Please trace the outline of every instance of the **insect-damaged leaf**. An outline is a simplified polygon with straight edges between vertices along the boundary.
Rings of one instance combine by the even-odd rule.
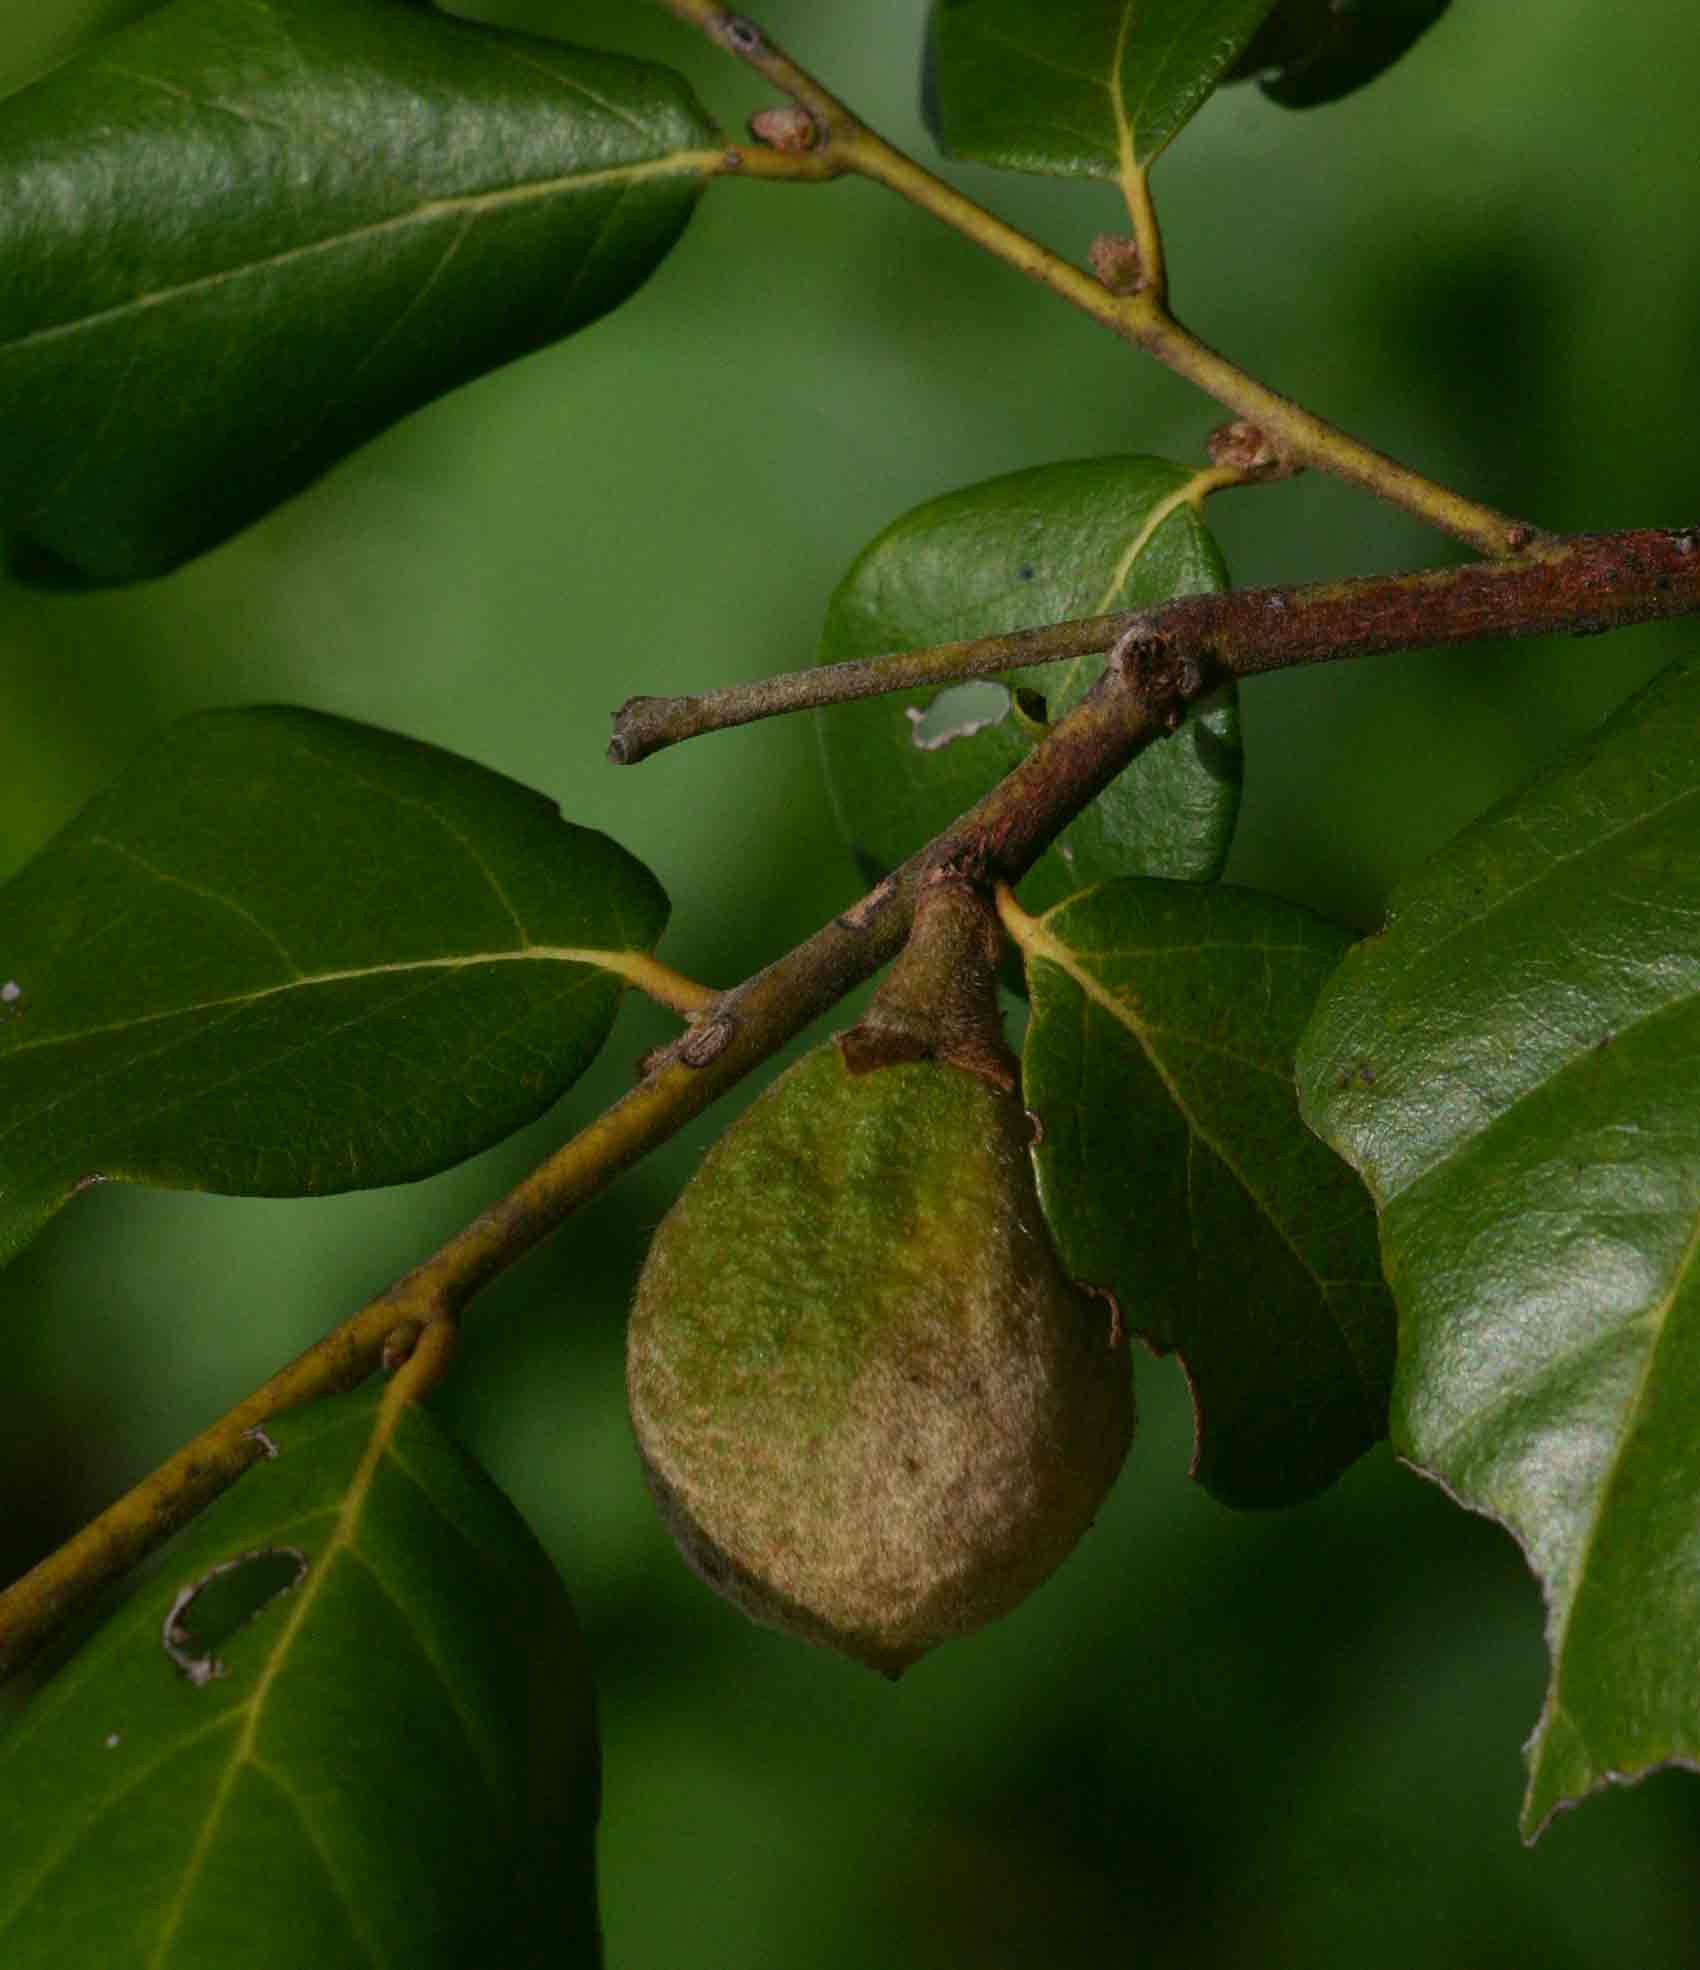
[[[656,68],[458,22],[418,0],[173,0],[0,104],[0,523],[46,568],[107,582],[160,573],[238,531],[400,416],[476,375],[596,319],[639,286],[676,238],[695,201],[716,134],[680,80]]]
[[[929,19],[923,99],[929,126],[947,154],[1010,169],[1057,175],[1114,178],[1149,164],[1203,105],[1276,0],[934,0]]]
[[[933,500],[894,522],[864,550],[830,600],[819,659],[829,663],[1146,605],[1227,586],[1220,554],[1187,494],[1194,475],[1164,460],[1135,456],[1048,465],[1003,476]],[[1005,673],[997,682],[950,687],[938,694],[895,694],[832,707],[817,715],[828,777],[841,828],[869,873],[885,872],[939,832],[1007,773],[1102,674],[1105,658],[1095,656]],[[1151,746],[1070,826],[1025,881],[1023,895],[1037,908],[1112,875],[1152,874],[1201,879],[1217,874],[1226,856],[1238,807],[1241,762],[1236,702],[1230,689],[1205,701],[1174,736]]]
[[[1351,1170],[1302,1126],[1293,1081],[1293,1049],[1320,989],[1349,943],[1347,934],[1293,905],[1242,889],[1131,879],[1103,885],[1019,926],[1032,1009],[1023,1052],[1023,1096],[1034,1117],[1040,1197],[1067,1270],[1112,1294],[1124,1322],[1160,1351],[1179,1351],[1193,1391],[1198,1429],[1194,1475],[1225,1502],[1248,1506],[1286,1503],[1321,1489],[1384,1433],[1393,1347],[1392,1307],[1380,1275],[1371,1202]]]
[[[509,1503],[417,1404],[387,1404],[375,1387],[301,1412],[271,1427],[276,1456],[262,1460],[171,1549],[162,1568],[47,1685],[0,1747],[7,1839],[0,1846],[0,1957],[11,1970],[211,1970],[369,1970],[374,1962],[433,1967],[548,1965],[587,1970],[599,1961],[591,1847],[598,1801],[595,1707],[582,1643],[559,1577]]]
[[[393,1183],[427,1175],[501,1139],[548,1107],[587,1065],[608,1033],[623,985],[609,965],[654,943],[667,902],[649,872],[606,837],[566,824],[546,798],[447,752],[329,716],[284,708],[203,714],[177,724],[0,891],[0,1260],[12,1255],[81,1182],[97,1177],[248,1195],[303,1195]]]
[[[1531,1745],[1527,1832],[1607,1780],[1636,1778],[1664,1764],[1700,1765],[1700,1685],[1693,1662],[1700,1619],[1700,750],[1700,659],[1670,668],[1577,752],[1467,831],[1395,893],[1387,929],[1355,950],[1324,995],[1299,1057],[1307,1114],[1364,1173],[1381,1208],[1383,1254],[1401,1317],[1392,1435],[1402,1454],[1515,1533],[1546,1592],[1552,1681]]]

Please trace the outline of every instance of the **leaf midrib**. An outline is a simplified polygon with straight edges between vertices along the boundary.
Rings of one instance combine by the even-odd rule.
[[[410,210],[258,259],[245,261],[112,306],[0,342],[0,360],[26,353],[44,344],[67,339],[246,278],[270,274],[293,263],[331,253],[415,226],[445,221],[474,222],[493,211],[536,200],[617,186],[622,190],[649,179],[696,174],[706,176],[721,166],[723,153],[715,148],[670,152],[661,157],[593,172],[568,174],[496,191],[428,200]]]
[[[1549,1642],[1552,1672],[1547,1702],[1537,1731],[1543,1750],[1552,1716],[1567,1710],[1560,1695],[1569,1635],[1585,1592],[1587,1569],[1629,1446],[1635,1437],[1637,1418],[1654,1380],[1654,1369],[1670,1327],[1670,1317],[1683,1290],[1700,1260],[1700,1213],[1696,1211],[1690,1235],[1666,1289],[1648,1315],[1653,1329],[1634,1391],[1625,1405],[1609,1467],[1598,1487],[1585,1532],[1578,1547],[1562,1618],[1554,1623]],[[1532,1797],[1539,1770],[1538,1758],[1531,1770],[1530,1793]],[[1583,1734],[1572,1713],[1572,1725],[1580,1739]]]
[[[1137,138],[1140,125],[1139,112],[1156,96],[1160,96],[1164,73],[1172,61],[1176,47],[1184,45],[1188,34],[1195,31],[1199,16],[1210,11],[1212,0],[1200,0],[1191,19],[1173,34],[1166,48],[1155,56],[1137,105],[1127,104],[1122,111],[1127,120],[1134,142],[1134,150],[1137,158]],[[1173,135],[1172,131],[1161,145],[1157,146],[1137,168],[1145,170]],[[1214,75],[1204,93],[1208,95],[1216,80]],[[1134,10],[1135,0],[1129,0],[1129,13]]]
[[[1093,89],[1101,88],[1108,97],[1115,154],[1109,161],[1125,186],[1133,175],[1141,174],[1174,134],[1171,130],[1143,161],[1139,155],[1142,113],[1154,98],[1162,99],[1165,74],[1173,60],[1176,48],[1186,45],[1201,16],[1210,12],[1211,0],[1200,0],[1189,20],[1177,27],[1164,48],[1143,50],[1151,55],[1144,86],[1135,102],[1123,84],[1128,48],[1139,10],[1138,0],[1122,0],[1107,69],[1100,75],[1070,66],[1043,50],[990,26],[982,25],[979,30],[986,42],[1008,49],[1025,61]],[[1097,132],[1076,129],[1059,121],[1055,126],[1095,151],[1100,141]],[[1213,72],[1206,95],[1217,79]]]
[[[1132,1035],[1164,1087],[1190,1134],[1205,1145],[1221,1161],[1307,1277],[1311,1278],[1324,1305],[1332,1309],[1328,1287],[1335,1282],[1324,1280],[1246,1175],[1236,1159],[1195,1114],[1156,1048],[1151,1043],[1150,1030],[1130,1007],[1110,993],[1076,958],[1072,950],[1045,927],[1042,919],[1023,927],[1022,941],[1027,954],[1055,964],[1081,992]]]
[[[604,949],[531,945],[516,950],[480,952],[299,975],[278,984],[138,1015],[133,1018],[26,1041],[0,1051],[0,1072],[8,1061],[28,1052],[74,1044],[171,1020],[244,1008],[290,992],[386,976],[405,976],[437,970],[454,970],[516,962],[542,961],[572,964],[624,974],[632,954]]]
[[[369,1440],[336,1509],[333,1526],[307,1577],[296,1590],[281,1628],[265,1658],[249,1696],[239,1733],[193,1848],[184,1866],[177,1892],[165,1911],[153,1950],[149,1953],[147,1970],[161,1970],[182,1920],[240,1772],[253,1760],[259,1726],[269,1694],[289,1656],[291,1647],[342,1551],[354,1545],[360,1519],[375,1476],[405,1405],[392,1383],[374,1416]]]
[[[1444,1183],[1458,1159],[1481,1152],[1486,1140],[1503,1130],[1515,1130],[1529,1105],[1550,1096],[1554,1086],[1597,1062],[1600,1041],[1577,1038],[1566,1056],[1551,1062],[1539,1077],[1505,1095],[1499,1106],[1474,1125],[1443,1139],[1434,1155],[1396,1187],[1379,1181],[1370,1172],[1359,1170],[1380,1210]],[[1614,1048],[1623,1049],[1653,1025],[1664,1020],[1694,1015],[1700,1008],[1700,994],[1684,990],[1612,1027],[1609,1041]]]
[[[1420,955],[1423,963],[1481,926],[1492,923],[1498,915],[1572,866],[1608,849],[1645,826],[1660,821],[1687,802],[1700,798],[1700,785],[1691,785],[1654,807],[1648,808],[1601,834],[1593,835],[1584,843],[1551,856],[1536,873],[1500,893],[1479,910],[1462,915],[1449,928],[1425,944]],[[1436,899],[1431,892],[1408,901],[1395,894],[1386,927],[1391,927],[1405,912],[1432,907]],[[1581,798],[1573,791],[1572,796],[1580,806]]]
[[[1137,527],[1133,529],[1090,613],[1099,616],[1108,613],[1131,578],[1135,568],[1159,530],[1178,509],[1187,503],[1194,480],[1189,476],[1182,484],[1156,500]],[[1072,705],[1076,683],[1084,666],[1091,658],[1077,656],[1070,660],[1060,679],[1052,689],[1052,700],[1059,711]]]

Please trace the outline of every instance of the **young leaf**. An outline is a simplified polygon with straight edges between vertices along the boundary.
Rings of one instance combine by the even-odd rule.
[[[566,824],[548,800],[456,755],[311,711],[272,709],[202,714],[176,725],[0,891],[0,1261],[11,1256],[79,1185],[102,1178],[251,1195],[303,1195],[400,1182],[435,1172],[499,1140],[546,1109],[587,1065],[608,1033],[623,985],[611,965],[654,944],[667,907],[653,876],[606,837]]]
[[[994,479],[924,504],[888,527],[859,557],[830,601],[819,654],[825,663],[1154,603],[1227,586],[1220,554],[1187,494],[1192,477],[1181,467],[1150,457],[1117,457],[1034,468]],[[1103,673],[1103,656],[1010,672],[997,682],[956,686],[920,700],[900,694],[832,707],[818,715],[827,772],[841,826],[862,863],[873,872],[891,868],[985,793]],[[1038,908],[1109,876],[1146,873],[1205,880],[1220,871],[1238,808],[1241,763],[1236,703],[1230,691],[1211,698],[1173,737],[1153,745],[1070,827],[1030,874],[1023,892]]]
[[[1397,61],[1446,10],[1451,0],[1282,0],[1250,43],[1228,79],[1257,74],[1264,93],[1285,107],[1304,108],[1332,102],[1368,84]]]
[[[1159,1352],[1179,1351],[1194,1395],[1197,1435],[1193,1474],[1223,1501],[1246,1507],[1287,1503],[1323,1488],[1384,1433],[1393,1350],[1393,1309],[1381,1279],[1370,1200],[1350,1169],[1301,1125],[1293,1079],[1293,1049],[1319,991],[1347,948],[1348,935],[1296,906],[1249,890],[1127,879],[1073,898],[1040,918],[1009,918],[1027,964],[1032,1012],[1023,1055],[1024,1100],[1035,1119],[1035,1157],[1042,1203],[1067,1270],[1112,1295],[1123,1321]]]
[[[1387,930],[1356,949],[1323,997],[1299,1056],[1307,1114],[1364,1173],[1381,1207],[1384,1257],[1401,1315],[1392,1433],[1403,1455],[1516,1535],[1546,1592],[1552,1680],[1531,1746],[1526,1832],[1608,1780],[1632,1780],[1664,1764],[1700,1764],[1700,1690],[1693,1645],[1700,1614],[1700,817],[1700,658],[1675,665],[1572,756],[1471,828],[1395,893]]]
[[[929,16],[923,103],[930,129],[946,154],[1005,168],[1054,175],[1113,179],[1150,164],[1209,97],[1276,0],[934,0]]]
[[[24,542],[31,561],[107,582],[158,574],[238,531],[399,417],[468,379],[590,322],[631,294],[664,255],[690,214],[716,134],[682,82],[665,70],[456,22],[417,0],[174,0],[0,104],[0,525]]]
[[[373,1963],[436,1966],[598,1963],[592,1844],[599,1799],[595,1709],[583,1645],[558,1576],[513,1507],[417,1404],[388,1402],[376,1386],[287,1417],[271,1431],[274,1448],[169,1551],[164,1567],[49,1683],[0,1747],[8,1836],[0,1848],[0,1957],[11,1970],[64,1970],[71,1964],[155,1970],[368,1970]]]

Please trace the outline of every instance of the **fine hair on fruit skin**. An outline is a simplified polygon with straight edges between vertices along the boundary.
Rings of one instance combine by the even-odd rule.
[[[1090,1524],[1124,1459],[1133,1423],[1128,1351],[1099,1302],[1065,1278],[1043,1225],[1029,1159],[1030,1125],[1001,1065],[993,980],[996,947],[979,906],[951,887],[923,915],[928,925],[858,1029],[804,1056],[720,1139],[657,1233],[637,1291],[628,1344],[628,1386],[636,1438],[659,1509],[693,1569],[757,1620],[804,1635],[895,1676],[940,1640],[968,1633],[1017,1605],[1063,1560]],[[925,1054],[927,1007],[947,1009],[937,1041],[976,1065]],[[925,977],[950,949],[957,983],[943,995]]]

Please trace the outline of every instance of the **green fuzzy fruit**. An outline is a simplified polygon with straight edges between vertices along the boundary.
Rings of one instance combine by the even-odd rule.
[[[1109,1310],[1064,1277],[1042,1225],[1028,1154],[1030,1126],[1016,1097],[953,1065],[925,1059],[853,1075],[830,1044],[794,1065],[719,1141],[658,1231],[639,1285],[629,1336],[628,1380],[634,1426],[653,1490],[685,1557],[708,1582],[758,1620],[837,1648],[888,1674],[1014,1607],[1060,1563],[1090,1524],[1124,1458],[1133,1425],[1130,1366]]]

